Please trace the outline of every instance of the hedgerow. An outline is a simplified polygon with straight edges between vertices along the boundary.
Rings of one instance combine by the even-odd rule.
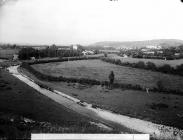
[[[106,58],[101,58],[101,60],[109,63],[118,65],[123,66],[131,67],[136,68],[148,70],[159,72],[170,74],[178,75],[183,76],[183,64],[176,66],[176,68],[173,67],[167,64],[165,64],[162,66],[157,67],[154,63],[150,62],[145,63],[142,61],[137,62],[137,63],[121,62],[121,60],[120,59]]]
[[[109,85],[109,81],[101,81],[93,79],[83,78],[75,78],[71,77],[57,76],[59,77],[44,74],[38,71],[32,67],[30,66],[33,64],[37,64],[42,62],[44,63],[48,62],[46,63],[54,62],[52,61],[54,60],[50,60],[48,61],[42,61],[31,63],[23,62],[21,65],[21,67],[26,69],[27,70],[31,73],[35,75],[38,79],[48,81],[61,82],[76,83],[92,85],[96,85],[107,86]],[[129,89],[134,90],[146,91],[146,88],[143,87],[139,85],[135,85],[122,83],[114,83],[113,86],[113,88]],[[179,90],[173,90],[164,88],[157,85],[157,87],[151,88],[150,87],[149,91],[156,92],[161,92],[167,94],[172,94],[183,95],[183,92]],[[73,58],[69,61],[80,60],[84,60],[84,58]],[[44,88],[48,89],[50,88],[46,86],[39,83],[37,84]],[[68,61],[68,59],[60,59],[58,62],[67,61]],[[115,62],[115,60],[111,59],[110,58],[110,62]],[[124,64],[128,65],[128,62]],[[138,65],[141,66],[143,66],[143,64]],[[105,62],[106,60],[105,58],[105,60],[103,59]],[[117,63],[119,64],[119,60]],[[93,59],[95,58],[90,58]],[[107,61],[109,60],[108,58]],[[55,62],[56,62],[58,61],[54,61]]]

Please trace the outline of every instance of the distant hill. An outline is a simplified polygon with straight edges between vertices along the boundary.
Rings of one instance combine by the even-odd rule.
[[[89,47],[107,47],[122,48],[127,48],[125,47],[134,48],[138,48],[145,47],[147,45],[159,45],[165,48],[172,47],[176,47],[182,45],[183,45],[183,40],[171,39],[155,39],[157,40],[153,40],[137,41],[127,41],[123,42],[115,41],[109,41],[97,42],[93,44],[89,45]]]

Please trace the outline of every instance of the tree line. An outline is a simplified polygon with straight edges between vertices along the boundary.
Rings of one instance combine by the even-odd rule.
[[[80,56],[82,55],[82,51],[80,50],[72,50],[74,49],[66,50],[59,50],[56,48],[50,48],[40,49],[42,50],[35,49],[31,47],[27,47],[29,48],[22,48],[19,52],[18,56],[20,60],[28,60],[32,58],[30,57],[35,57],[37,59],[48,57],[69,57]]]
[[[183,76],[183,64],[176,66],[175,68],[169,65],[170,64],[165,64],[162,66],[157,67],[153,62],[149,62],[145,63],[142,61],[140,61],[136,63],[123,62],[119,59],[106,58],[102,58],[101,60],[106,62],[122,66],[126,66],[136,68],[149,70],[154,71],[170,74],[180,75]]]
[[[95,79],[81,78],[69,77],[59,76],[55,76],[47,75],[38,71],[32,67],[31,66],[31,65],[41,63],[45,63],[54,62],[52,61],[58,62],[58,60],[51,60],[49,61],[39,61],[32,62],[26,63],[28,62],[23,62],[21,65],[21,67],[26,69],[27,70],[31,73],[35,75],[38,79],[43,80],[50,81],[61,82],[76,83],[92,85],[96,85],[107,86],[110,84],[109,81],[100,81]],[[170,94],[183,95],[183,93],[181,90],[175,89],[168,89],[162,86],[161,80],[157,82],[157,87],[150,88],[149,91],[156,92],[160,92],[166,94]],[[135,90],[146,91],[146,89],[140,85],[137,84],[135,85],[123,83],[113,83],[113,88],[130,89]],[[99,59],[97,58],[88,58],[82,57],[80,58],[71,58],[70,62],[71,61],[79,60],[92,59]],[[67,59],[65,58],[63,58],[59,60],[60,62],[65,61],[67,61]]]

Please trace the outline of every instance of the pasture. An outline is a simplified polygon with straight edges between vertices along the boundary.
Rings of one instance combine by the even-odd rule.
[[[32,67],[44,74],[55,76],[61,76],[79,78],[84,78],[100,80],[101,81],[108,80],[108,76],[110,72],[110,71],[114,71],[115,77],[115,82],[118,83],[123,83],[135,85],[140,85],[143,87],[148,87],[150,88],[157,87],[157,81],[161,81],[162,85],[164,88],[176,90],[176,89],[181,90],[183,91],[182,86],[183,88],[183,77],[182,77],[175,75],[170,75],[157,72],[154,72],[141,69],[131,68],[129,67],[119,66],[112,64],[107,63],[100,60],[80,60],[78,61],[57,62],[52,63],[40,64],[32,65]]]
[[[168,60],[154,59],[149,59],[137,58],[133,58],[129,57],[125,58],[115,55],[111,55],[108,57],[116,59],[120,59],[122,63],[126,62],[133,63],[138,63],[139,61],[143,61],[145,63],[150,62],[154,63],[157,67],[163,66],[163,65],[167,64],[173,67],[177,67],[175,66],[183,64],[183,59],[172,60]]]
[[[92,104],[93,107],[97,107],[109,110],[113,112],[133,117],[154,122],[156,123],[163,124],[176,127],[183,129],[183,96],[168,94],[155,93],[151,92],[148,95],[146,92],[142,91],[131,90],[115,89],[110,90],[104,87],[98,86],[94,86],[84,85],[76,83],[56,82],[52,82],[44,81],[37,79],[35,76],[24,69],[21,69],[22,72],[30,77],[36,81],[37,81],[52,88],[79,99],[88,103]]]
[[[1,49],[0,47],[0,58],[10,59],[13,58],[13,55],[18,53],[18,50],[16,49]]]

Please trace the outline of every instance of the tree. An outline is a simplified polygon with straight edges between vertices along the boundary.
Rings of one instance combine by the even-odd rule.
[[[159,66],[159,71],[166,73],[172,73],[174,70],[174,68],[167,64],[164,65],[160,67]]]
[[[134,67],[139,68],[145,68],[146,67],[144,62],[142,61],[140,61],[134,65],[136,66]]]
[[[151,62],[148,62],[146,63],[147,69],[155,71],[157,68],[155,64]]]
[[[30,59],[30,57],[38,57],[38,52],[33,48],[30,47],[26,48],[22,48],[19,52],[19,59],[23,60]]]
[[[114,81],[115,76],[113,71],[111,71],[109,75],[109,85],[111,89]]]

